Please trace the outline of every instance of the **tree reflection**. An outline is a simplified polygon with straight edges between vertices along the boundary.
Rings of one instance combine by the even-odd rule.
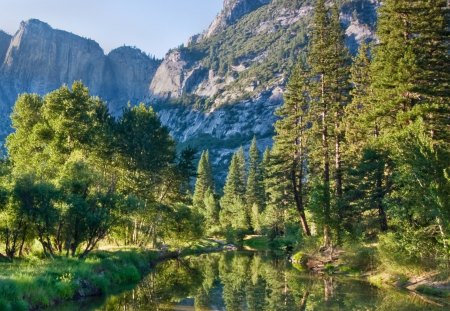
[[[311,275],[294,269],[285,259],[274,257],[268,254],[230,252],[204,255],[169,261],[160,264],[134,289],[126,293],[108,298],[103,307],[96,310],[190,310],[269,311],[312,310],[321,309],[344,310],[352,309],[365,310],[379,310],[387,308],[385,302],[389,297],[389,292],[382,292],[363,282],[328,276]],[[421,310],[423,306],[417,305],[405,296],[396,294],[397,307],[406,306],[408,310]]]

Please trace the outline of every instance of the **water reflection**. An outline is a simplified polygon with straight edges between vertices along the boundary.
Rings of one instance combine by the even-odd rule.
[[[160,264],[135,288],[122,294],[109,297],[103,302],[82,307],[79,303],[76,310],[220,310],[239,311],[243,310],[256,311],[275,310],[279,311],[302,310],[433,310],[433,306],[412,299],[406,294],[390,291],[381,291],[361,281],[343,278],[323,277],[313,276],[297,270],[283,258],[278,258],[265,254],[228,252],[204,255],[165,262]]]

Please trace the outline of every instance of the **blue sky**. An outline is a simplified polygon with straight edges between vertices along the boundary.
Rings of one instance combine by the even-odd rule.
[[[106,52],[123,45],[135,46],[148,53],[161,57],[171,48],[175,47],[186,41],[190,36],[200,32],[207,28],[222,7],[224,0],[74,0],[0,0],[0,29],[12,34],[17,30],[21,21],[36,18],[48,23],[54,28],[65,30],[86,37],[96,40]]]

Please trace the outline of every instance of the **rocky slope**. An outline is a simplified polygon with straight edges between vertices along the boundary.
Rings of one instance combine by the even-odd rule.
[[[224,180],[227,165],[232,152],[242,144],[246,149],[252,137],[256,135],[260,143],[260,150],[270,145],[273,134],[274,111],[282,102],[282,94],[292,67],[299,57],[304,57],[308,42],[308,31],[313,13],[313,0],[279,0],[265,1],[225,0],[223,10],[204,33],[191,38],[186,46],[170,51],[158,69],[150,86],[151,102],[159,102],[155,106],[163,121],[171,130],[176,139],[186,145],[190,145],[200,149],[209,148],[221,181]],[[346,38],[349,49],[354,53],[361,41],[369,41],[373,39],[376,19],[376,10],[380,1],[372,0],[344,0],[341,10],[341,21],[346,31]]]

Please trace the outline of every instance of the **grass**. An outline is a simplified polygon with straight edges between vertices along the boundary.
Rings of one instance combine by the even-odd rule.
[[[265,236],[247,236],[244,240],[243,245],[246,249],[247,248],[254,250],[266,250],[270,248],[269,241],[267,237]]]
[[[216,250],[220,248],[221,244],[213,240],[209,239],[202,239],[197,241],[196,242],[196,243],[188,247],[183,249],[181,252],[181,256],[191,255],[194,254],[206,252]]]
[[[18,260],[13,263],[0,263],[0,310],[25,310],[49,307],[65,300],[70,300],[82,297],[107,294],[112,287],[116,288],[137,283],[150,267],[150,262],[156,259],[158,255],[155,251],[123,250],[113,252],[99,251],[92,254],[82,261],[81,260],[61,257],[53,260],[48,259],[30,258],[22,260]]]

